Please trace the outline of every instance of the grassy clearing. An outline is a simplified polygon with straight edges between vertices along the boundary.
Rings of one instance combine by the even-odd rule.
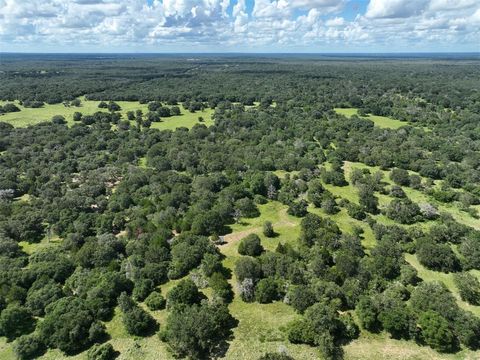
[[[403,126],[409,125],[408,123],[393,119],[388,117],[373,115],[369,114],[368,116],[364,116],[363,118],[371,120],[375,123],[375,125],[381,128],[397,129]],[[357,108],[336,108],[333,110],[339,114],[343,115],[349,118],[354,115],[360,116]]]
[[[56,246],[60,244],[62,241],[62,239],[56,235],[55,236],[48,237],[50,236],[45,236],[40,242],[36,243],[31,243],[24,241],[19,242],[20,247],[21,247],[24,252],[30,255],[38,251],[52,246]]]
[[[344,347],[345,356],[344,360],[362,360],[366,359],[373,360],[382,360],[386,359],[403,360],[420,360],[424,359],[435,360],[469,360],[478,359],[478,354],[471,351],[461,351],[455,354],[441,354],[426,346],[421,346],[412,341],[399,340],[391,339],[386,333],[377,334],[373,334],[366,332],[362,332],[359,338]]]
[[[234,337],[225,356],[225,359],[244,359],[253,360],[258,358],[267,352],[276,352],[280,348],[286,348],[288,353],[296,359],[319,359],[318,352],[316,349],[305,345],[297,345],[289,343],[282,328],[291,321],[299,317],[291,307],[281,302],[276,302],[269,304],[245,303],[237,297],[236,297],[229,307],[231,313],[239,322],[238,326],[234,329]]]
[[[206,125],[207,127],[213,125],[214,121],[213,121],[212,117],[214,110],[209,108],[193,113],[190,112],[181,105],[180,107],[182,115],[174,116],[167,118],[163,118],[161,122],[156,123],[152,123],[151,128],[162,130],[174,130],[179,127],[191,128],[198,123]],[[199,117],[203,117],[204,121],[202,122],[199,121]]]
[[[78,111],[85,115],[91,115],[98,111],[105,111],[107,110],[98,108],[99,101],[93,101],[87,100],[83,97],[80,97],[81,103],[81,107],[66,107],[62,104],[54,104],[52,105],[46,104],[41,108],[26,108],[20,105],[18,101],[13,102],[22,110],[20,112],[8,113],[0,116],[0,121],[6,122],[18,127],[24,127],[46,121],[50,121],[54,115],[60,115],[64,116],[69,126],[74,125],[73,114]],[[199,123],[198,118],[203,116],[205,125],[209,126],[213,125],[212,115],[214,111],[210,108],[192,113],[180,105],[181,115],[171,117],[162,119],[162,122],[157,123],[153,123],[151,127],[161,130],[173,130],[179,127],[183,127],[192,128],[195,124]],[[140,110],[145,114],[148,112],[148,104],[141,104],[137,101],[117,101],[116,103],[120,105],[121,109],[122,118],[126,120],[126,112]],[[5,105],[6,101],[0,101],[0,105]]]
[[[438,281],[444,283],[446,286],[453,294],[455,296],[460,307],[471,312],[480,317],[480,306],[471,305],[461,300],[458,290],[454,283],[453,277],[453,273],[444,273],[430,270],[421,265],[417,259],[416,255],[410,254],[405,254],[405,258],[407,261],[409,263],[417,269],[419,277],[425,281]],[[471,273],[478,277],[480,280],[480,271],[472,271]]]

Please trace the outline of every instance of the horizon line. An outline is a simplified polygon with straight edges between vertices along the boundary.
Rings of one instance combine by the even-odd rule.
[[[262,52],[234,51],[194,52],[178,52],[174,51],[154,52],[145,51],[145,52],[140,51],[136,52],[132,51],[120,52],[111,51],[103,52],[89,51],[67,52],[39,52],[17,51],[0,51],[0,54],[30,54],[37,55],[46,54],[44,55],[53,54],[152,54],[152,55],[156,54],[160,55],[167,54],[187,54],[185,55],[196,54],[200,55],[203,54],[278,54],[293,55],[297,54],[314,55],[360,54],[358,55],[369,54],[371,55],[376,54],[480,54],[480,51],[409,51],[361,51],[363,52],[345,51],[319,52],[275,52],[271,51]]]

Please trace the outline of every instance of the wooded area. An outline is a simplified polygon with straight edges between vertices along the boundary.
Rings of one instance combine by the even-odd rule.
[[[157,353],[180,358],[240,358],[236,349],[254,344],[249,359],[356,358],[348,348],[382,333],[409,346],[430,347],[434,356],[480,357],[480,64],[474,60],[386,60],[244,57],[144,57],[99,59],[91,57],[49,59],[11,56],[3,59],[0,86],[0,332],[4,340],[0,357],[25,359],[77,355],[87,359],[139,358],[148,356],[124,351],[115,341],[118,329],[112,331],[115,318],[130,339],[154,339]],[[249,312],[260,319],[276,303],[286,316],[258,339],[256,333],[243,334]],[[61,104],[76,111],[52,116],[25,127],[7,117],[14,111],[18,117],[28,108],[40,111],[51,104]],[[168,131],[154,126],[171,120]]]

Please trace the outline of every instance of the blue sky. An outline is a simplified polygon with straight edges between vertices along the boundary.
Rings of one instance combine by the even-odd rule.
[[[474,0],[27,0],[0,0],[0,51],[7,52],[310,52],[480,52],[480,0]]]

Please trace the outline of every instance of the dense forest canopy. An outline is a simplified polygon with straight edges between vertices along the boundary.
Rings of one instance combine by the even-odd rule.
[[[480,63],[474,59],[420,59],[198,56],[170,57],[73,56],[43,57],[11,55],[2,59],[0,80],[0,334],[8,343],[4,354],[22,359],[79,354],[89,359],[144,356],[126,353],[115,342],[119,326],[130,339],[155,339],[169,357],[200,359],[215,357],[238,358],[235,348],[240,342],[265,349],[251,359],[328,358],[350,357],[348,347],[379,334],[422,349],[427,346],[439,353],[479,356],[480,336]],[[240,339],[248,312],[264,311],[277,303],[289,316],[274,329],[276,340]],[[70,123],[62,113],[24,128],[4,117],[61,103],[76,110]],[[175,130],[158,130],[150,126],[170,117],[180,122]],[[122,100],[147,105],[148,112],[122,111]],[[181,126],[182,111],[201,114],[195,126]],[[99,101],[95,114],[85,114],[86,102]],[[212,119],[203,119],[205,109],[212,110]]]

